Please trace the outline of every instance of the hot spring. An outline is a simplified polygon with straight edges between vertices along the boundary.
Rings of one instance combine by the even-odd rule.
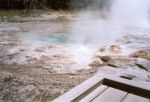
[[[104,47],[112,45],[118,45],[122,47],[124,54],[128,53],[136,49],[150,48],[150,29],[149,22],[150,0],[131,0],[133,1],[125,0],[90,0],[86,2],[86,7],[83,7],[82,9],[71,12],[47,12],[40,15],[34,18],[30,17],[26,18],[22,18],[19,20],[26,20],[19,22],[13,22],[1,23],[0,33],[2,37],[0,39],[2,43],[9,42],[17,43],[18,46],[15,46],[7,51],[11,54],[22,50],[21,54],[17,55],[12,61],[6,60],[6,62],[24,63],[24,62],[29,56],[39,59],[43,56],[49,56],[53,54],[65,55],[70,56],[72,60],[80,64],[81,69],[88,65],[93,57],[93,56],[97,54],[100,47]],[[48,44],[55,46],[57,46],[52,49],[47,49]],[[81,2],[73,2],[75,7]]]

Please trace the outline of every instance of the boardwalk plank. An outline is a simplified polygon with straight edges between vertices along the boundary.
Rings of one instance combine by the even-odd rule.
[[[79,101],[82,102],[90,102],[92,100],[104,91],[108,88],[108,86],[102,85],[96,89],[88,95],[81,100]]]
[[[107,90],[94,99],[92,102],[120,102],[127,94],[127,92],[126,92],[112,88],[108,88]]]
[[[96,88],[100,86],[103,80],[104,79],[97,76],[93,76],[95,77],[92,77],[89,79],[85,81],[79,85],[75,87],[63,95],[52,101],[53,102],[80,102],[78,100],[82,99],[82,97],[84,97],[92,91],[96,89]]]
[[[148,99],[138,96],[131,94],[129,94],[129,96],[128,94],[122,102],[149,102],[149,99]]]

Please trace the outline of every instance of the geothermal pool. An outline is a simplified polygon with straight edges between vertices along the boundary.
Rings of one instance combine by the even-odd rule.
[[[126,0],[119,1],[113,2],[109,9],[98,9],[97,7],[98,1],[94,1],[95,6],[90,9],[90,6],[85,10],[71,12],[67,11],[62,11],[58,12],[52,11],[47,11],[37,15],[24,17],[19,16],[15,16],[11,18],[3,17],[3,22],[0,23],[0,38],[1,54],[0,61],[9,64],[23,64],[40,63],[44,67],[51,69],[55,68],[54,71],[71,71],[83,69],[88,69],[91,62],[95,55],[127,55],[136,50],[142,49],[146,49],[150,48],[150,38],[149,13],[149,9],[148,0],[141,0],[130,2]],[[113,45],[119,47],[119,51],[115,52],[106,49]],[[102,52],[98,50],[105,47],[106,51]],[[136,13],[138,9],[139,13]]]
[[[128,25],[123,22],[115,22],[113,18],[105,17],[105,18],[97,12],[95,13],[87,11],[88,12],[79,12],[75,13],[63,12],[54,12],[51,14],[41,14],[41,17],[34,17],[38,21],[18,22],[4,22],[0,24],[1,28],[0,29],[0,33],[1,57],[1,61],[8,64],[22,64],[41,63],[43,67],[47,68],[52,69],[54,68],[54,72],[59,72],[61,73],[70,72],[82,69],[89,69],[89,65],[92,61],[96,55],[127,55],[134,51],[138,49],[143,49],[150,48],[150,37],[149,35],[150,29],[148,25],[133,25],[128,24]],[[104,51],[106,52],[99,52],[99,48],[108,47],[112,45],[116,45],[122,48],[120,52]],[[28,17],[29,21],[32,18]],[[8,57],[8,55],[13,57]],[[24,19],[26,18],[21,18]]]

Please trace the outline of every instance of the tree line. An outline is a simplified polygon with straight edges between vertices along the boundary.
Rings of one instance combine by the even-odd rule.
[[[0,9],[43,9],[47,8],[54,9],[68,9],[70,6],[70,1],[72,0],[0,0]]]
[[[0,0],[0,9],[43,9],[47,8],[54,9],[71,9],[69,8],[77,9],[86,8],[90,6],[91,7],[103,9],[110,7],[111,3],[112,0]]]

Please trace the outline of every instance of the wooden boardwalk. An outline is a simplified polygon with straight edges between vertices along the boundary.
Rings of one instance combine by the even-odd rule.
[[[138,82],[121,78],[119,78],[101,73],[97,73],[96,75],[89,79],[72,89],[68,92],[54,100],[52,101],[55,102],[150,102],[150,83],[146,82]]]

